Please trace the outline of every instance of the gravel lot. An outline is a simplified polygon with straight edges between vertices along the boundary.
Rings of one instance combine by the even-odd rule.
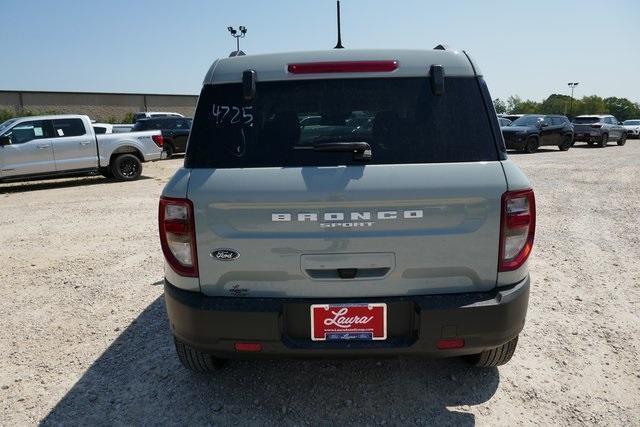
[[[640,149],[640,141],[632,140],[625,147],[589,148],[581,144],[566,152],[546,149],[535,155],[511,155],[534,183],[538,204],[537,240],[531,264],[533,287],[527,324],[513,361],[500,369],[472,370],[457,360],[387,359],[383,360],[233,361],[216,376],[197,376],[182,369],[174,353],[163,302],[161,253],[156,232],[157,198],[165,182],[181,163],[180,159],[145,165],[145,179],[130,183],[115,183],[96,177],[18,184],[0,184],[0,242],[4,260],[0,275],[0,425],[47,424],[384,424],[571,424],[640,425]]]

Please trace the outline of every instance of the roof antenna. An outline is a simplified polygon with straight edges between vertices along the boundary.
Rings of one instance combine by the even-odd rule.
[[[338,38],[337,43],[334,49],[342,49],[344,48],[341,42],[341,34],[340,5],[340,0],[337,0],[337,22]]]

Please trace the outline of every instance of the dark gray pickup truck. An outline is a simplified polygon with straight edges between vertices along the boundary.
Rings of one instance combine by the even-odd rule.
[[[165,259],[165,300],[177,353],[183,365],[195,371],[213,371],[224,359],[242,357],[359,357],[401,355],[442,357],[463,356],[475,366],[498,366],[511,359],[526,318],[530,283],[527,260],[532,250],[535,226],[535,198],[528,179],[508,158],[491,98],[478,66],[462,51],[437,49],[429,51],[393,50],[341,50],[241,56],[217,60],[206,75],[194,119],[184,163],[163,190],[159,208],[160,238]]]

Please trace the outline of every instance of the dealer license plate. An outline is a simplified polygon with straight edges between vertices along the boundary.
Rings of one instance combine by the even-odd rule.
[[[315,304],[310,306],[311,322],[311,337],[313,341],[356,340],[387,340],[387,307],[385,303],[357,303],[355,304]]]

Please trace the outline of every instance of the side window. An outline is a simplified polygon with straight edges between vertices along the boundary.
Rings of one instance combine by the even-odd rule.
[[[614,122],[611,117],[605,117],[604,119],[605,123],[612,124],[614,124]]]
[[[104,127],[100,127],[94,126],[93,128],[96,134],[106,134],[106,130],[108,130]]]
[[[612,117],[610,117],[610,119],[612,123],[612,124],[616,125],[620,122],[616,119],[618,118]]]
[[[11,129],[6,135],[11,137],[11,144],[20,144],[28,142],[32,140],[47,138],[52,136],[50,125],[49,121],[41,120],[37,120],[35,121],[28,121],[20,123]]]
[[[564,122],[563,118],[559,117],[553,117],[552,120],[553,125],[556,126],[561,126],[565,123]]]
[[[550,117],[545,116],[543,120],[543,124],[544,123],[550,126],[554,125],[552,118]]]
[[[55,137],[67,137],[80,136],[86,134],[86,130],[83,123],[81,119],[72,118],[70,119],[61,119],[53,120],[53,124],[54,132]]]

